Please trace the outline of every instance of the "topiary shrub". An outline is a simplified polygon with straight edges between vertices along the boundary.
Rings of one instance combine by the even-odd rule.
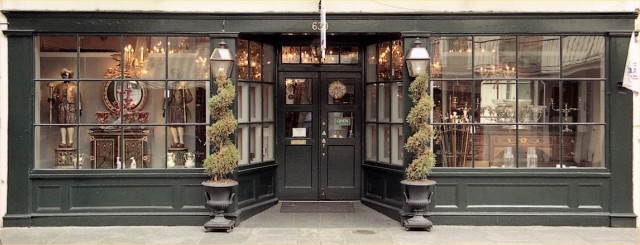
[[[203,164],[205,171],[210,177],[210,182],[221,182],[232,181],[226,177],[233,172],[237,165],[239,160],[239,151],[229,136],[237,130],[237,120],[233,112],[230,108],[236,94],[235,87],[230,79],[220,76],[216,77],[217,93],[208,100],[208,104],[214,123],[207,127],[206,134],[212,149],[212,153],[205,159]]]
[[[426,180],[432,169],[435,165],[435,156],[430,145],[432,139],[434,135],[433,127],[429,122],[434,104],[433,100],[427,92],[428,85],[427,72],[425,71],[420,74],[410,85],[409,90],[409,95],[412,100],[413,105],[408,114],[406,120],[412,129],[414,134],[410,136],[404,146],[407,151],[414,154],[414,158],[410,164],[406,169],[406,178],[413,181]]]

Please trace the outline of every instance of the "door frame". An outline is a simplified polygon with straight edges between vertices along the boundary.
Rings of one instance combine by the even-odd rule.
[[[277,78],[276,95],[277,101],[276,106],[281,108],[277,110],[276,121],[276,134],[277,146],[276,158],[278,163],[277,192],[278,198],[282,200],[358,200],[361,196],[362,149],[363,137],[362,131],[364,122],[363,113],[363,90],[364,84],[361,66],[351,66],[348,72],[344,66],[337,67],[331,66],[308,67],[294,71],[288,71],[287,67],[278,72]],[[354,98],[355,116],[361,118],[354,123],[354,166],[353,187],[348,191],[341,190],[342,186],[328,186],[321,182],[327,183],[327,170],[326,166],[329,161],[321,156],[321,130],[327,130],[327,124],[321,125],[323,117],[326,117],[327,107],[326,97],[329,93],[326,91],[327,81],[332,78],[352,78],[356,80],[355,85],[356,96]],[[285,125],[285,110],[282,106],[286,104],[284,80],[288,77],[313,78],[313,96],[311,105],[287,105],[287,111],[311,111],[313,120],[311,137],[298,139],[286,138]],[[296,147],[300,149],[311,148],[311,161],[310,186],[287,186],[287,169],[290,167],[286,165],[286,146],[298,145],[307,147]],[[323,191],[328,187],[326,191],[331,194],[327,197]],[[338,140],[326,139],[334,144]],[[325,111],[324,115],[320,114]]]

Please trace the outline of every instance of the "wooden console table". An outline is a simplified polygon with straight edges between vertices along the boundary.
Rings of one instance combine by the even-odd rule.
[[[131,168],[132,156],[136,161],[137,168],[145,168],[150,160],[147,147],[149,130],[140,128],[120,130],[121,129],[108,129],[94,128],[89,130],[91,142],[91,158],[92,168],[99,169],[111,169],[116,168],[117,157],[121,155],[121,149],[124,153],[124,157],[121,161],[125,168]],[[123,143],[123,147],[121,147],[120,143]]]

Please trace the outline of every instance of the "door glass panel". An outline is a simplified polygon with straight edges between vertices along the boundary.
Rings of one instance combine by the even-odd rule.
[[[328,122],[329,138],[354,138],[353,126],[354,116],[354,112],[329,112],[328,115],[329,120]]]
[[[312,83],[311,79],[299,78],[288,78],[285,80],[286,94],[286,104],[290,105],[311,104],[312,100]]]
[[[328,104],[354,104],[354,81],[349,79],[350,80],[344,80],[337,79],[333,80],[328,80]]]
[[[311,136],[312,116],[312,112],[286,112],[285,117],[285,129],[286,137],[292,138],[310,138]]]

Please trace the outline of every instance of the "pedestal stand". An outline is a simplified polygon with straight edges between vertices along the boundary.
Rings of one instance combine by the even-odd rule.
[[[57,169],[76,169],[76,167],[74,163],[74,158],[77,158],[76,154],[77,148],[73,147],[71,148],[57,148],[55,149],[56,161],[54,168]]]
[[[172,166],[167,166],[170,168],[185,168],[185,155],[188,151],[188,149],[186,148],[169,148],[167,153],[174,153],[172,154],[167,154],[168,158],[170,155],[174,159],[168,159],[168,162],[172,162],[175,164]]]

